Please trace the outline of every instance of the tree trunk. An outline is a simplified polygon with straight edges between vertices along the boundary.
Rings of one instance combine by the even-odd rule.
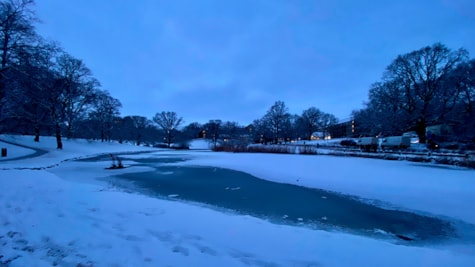
[[[3,78],[2,72],[0,69],[0,102],[1,102],[5,95],[5,92]],[[2,119],[2,117],[1,110],[3,109],[0,109],[0,119]]]
[[[72,125],[70,121],[67,126],[67,139],[71,139],[72,137]]]
[[[167,134],[167,143],[169,149],[171,146],[172,139],[171,134],[169,131]]]
[[[57,149],[62,149],[63,147],[61,137],[61,130],[59,124],[60,123],[56,123],[56,137],[57,145]]]
[[[426,122],[425,118],[421,117],[416,121],[416,125],[415,130],[419,138],[419,143],[425,144],[426,142]]]
[[[40,131],[38,126],[36,126],[35,129],[35,135],[34,142],[39,142],[40,140]]]

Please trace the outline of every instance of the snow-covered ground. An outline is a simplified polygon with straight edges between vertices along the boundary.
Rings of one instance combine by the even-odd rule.
[[[246,266],[475,266],[475,244],[474,235],[475,213],[472,206],[475,201],[475,171],[471,170],[405,162],[325,156],[218,153],[202,151],[169,151],[126,145],[78,140],[65,141],[63,150],[56,151],[53,138],[42,138],[41,143],[34,143],[31,136],[0,136],[1,139],[19,143],[49,152],[34,158],[21,158],[36,151],[0,142],[0,147],[8,147],[8,158],[0,158],[0,266]],[[265,220],[212,209],[196,204],[154,198],[126,191],[93,179],[123,172],[142,172],[146,167],[135,167],[110,171],[104,169],[109,163],[89,163],[69,160],[90,155],[153,150],[155,154],[177,153],[191,158],[191,160],[175,164],[224,167],[248,172],[260,178],[310,187],[316,187],[375,200],[385,205],[443,217],[456,223],[463,222],[468,230],[460,233],[466,237],[436,244],[414,245],[393,239],[383,240],[336,231],[316,230],[302,227],[273,224]],[[149,153],[133,157],[150,157]]]

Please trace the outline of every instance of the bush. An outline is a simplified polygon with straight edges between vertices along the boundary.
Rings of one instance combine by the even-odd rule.
[[[440,149],[456,150],[460,148],[459,143],[455,142],[443,142],[438,144]]]
[[[218,152],[247,152],[247,146],[245,145],[241,145],[225,144],[221,144],[223,145],[219,145],[213,146],[212,150]]]
[[[340,143],[340,145],[345,146],[357,146],[357,144],[354,140],[348,139],[344,140],[343,139]]]

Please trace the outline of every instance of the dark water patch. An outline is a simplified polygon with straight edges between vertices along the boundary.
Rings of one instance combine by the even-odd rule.
[[[313,225],[323,229],[327,228],[332,229],[337,228],[367,234],[388,233],[394,237],[400,236],[404,240],[409,242],[442,240],[454,234],[454,229],[449,223],[440,219],[416,214],[410,212],[386,209],[362,202],[355,198],[323,190],[266,181],[245,173],[226,169],[207,167],[182,167],[161,165],[155,167],[156,171],[137,174],[130,173],[116,176],[119,180],[135,183],[136,190],[162,197],[172,196],[178,199],[203,203],[222,208],[233,210],[242,214],[247,214],[267,219],[279,223]]]
[[[145,164],[157,164],[157,163],[161,164],[165,164],[182,162],[188,160],[186,157],[177,157],[174,155],[172,155],[176,157],[172,157],[166,155],[162,155],[159,157],[148,158],[130,159],[138,163]]]
[[[188,160],[185,156],[181,157],[176,154],[160,154],[160,156],[146,157],[135,158],[129,156],[137,154],[143,155],[147,152],[145,152],[133,152],[129,153],[112,154],[116,160],[118,158],[123,161],[128,160],[138,163],[137,165],[163,164],[172,163],[176,163]],[[82,162],[100,162],[107,161],[112,162],[111,154],[103,154],[95,156],[76,160]],[[155,152],[148,152],[149,153],[157,153]]]

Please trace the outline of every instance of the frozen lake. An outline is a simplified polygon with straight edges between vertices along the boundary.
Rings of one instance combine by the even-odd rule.
[[[169,198],[206,204],[212,207],[229,210],[238,213],[263,218],[279,224],[294,224],[321,229],[338,229],[365,235],[384,236],[390,235],[402,238],[409,238],[415,241],[431,241],[442,240],[452,236],[454,230],[449,223],[439,219],[404,211],[386,209],[366,203],[354,197],[323,190],[263,180],[246,173],[223,168],[192,166],[177,166],[169,164],[187,160],[184,158],[176,156],[127,159],[127,155],[122,155],[125,160],[134,162],[131,166],[144,166],[151,167],[153,171],[134,173],[126,173],[108,178],[110,182],[143,193],[162,198]],[[86,161],[110,161],[110,157],[103,156],[89,159]]]

